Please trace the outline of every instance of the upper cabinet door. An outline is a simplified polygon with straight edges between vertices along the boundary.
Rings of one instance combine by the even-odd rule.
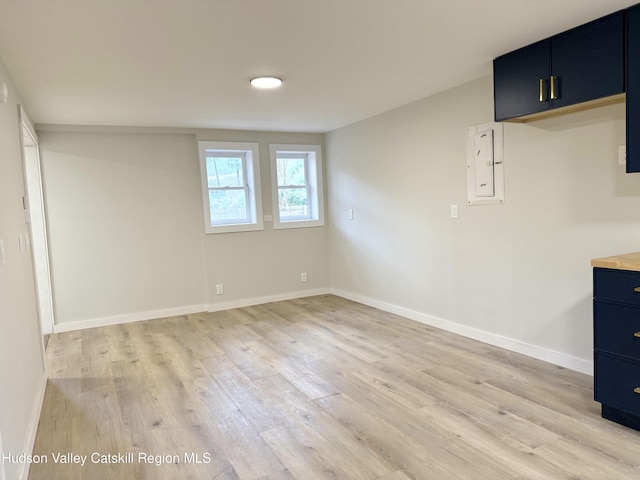
[[[627,57],[626,98],[626,141],[627,173],[640,172],[640,4],[629,9],[627,13],[627,49],[626,53]]]
[[[561,108],[602,99],[625,92],[625,11],[620,11],[550,38],[494,59],[494,92],[495,120],[500,121],[525,117],[532,119]]]
[[[558,108],[615,95],[624,92],[624,12],[620,11],[551,38],[551,72],[549,93],[551,98],[551,108]]]
[[[548,89],[548,83],[550,67],[550,43],[547,39],[499,57],[495,59],[493,64],[494,74],[494,92],[495,120],[500,121],[521,116],[542,112],[550,108]]]

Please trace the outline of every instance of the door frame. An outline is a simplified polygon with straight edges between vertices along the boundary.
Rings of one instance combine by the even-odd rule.
[[[44,195],[38,138],[32,123],[22,106],[19,106],[20,126],[25,187],[25,222],[29,223],[29,227],[37,301],[41,330],[44,335],[53,333],[55,322],[49,251],[48,244]]]

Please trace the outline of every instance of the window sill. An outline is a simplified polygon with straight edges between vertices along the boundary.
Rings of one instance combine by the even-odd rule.
[[[284,229],[302,228],[311,227],[320,227],[325,226],[324,220],[322,219],[301,220],[289,221],[281,222],[274,219],[273,227],[275,230]]]
[[[252,231],[260,231],[265,229],[262,222],[257,223],[243,224],[234,224],[214,226],[205,226],[205,234],[211,234],[230,233]]]

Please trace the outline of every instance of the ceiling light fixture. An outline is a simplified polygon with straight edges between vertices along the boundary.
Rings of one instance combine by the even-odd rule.
[[[256,88],[263,89],[271,89],[276,88],[282,85],[283,81],[279,78],[271,76],[265,76],[261,77],[257,77],[250,80],[251,85]]]

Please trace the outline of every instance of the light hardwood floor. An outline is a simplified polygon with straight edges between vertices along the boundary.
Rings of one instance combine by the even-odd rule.
[[[34,453],[48,456],[48,464],[32,464],[29,479],[65,480],[138,479],[320,479],[387,480],[636,479],[640,478],[640,433],[602,419],[593,398],[591,377],[436,329],[333,296],[321,296],[213,313],[206,313],[51,335],[48,348],[50,375]],[[53,452],[83,455],[133,453],[133,463],[94,464],[89,456],[84,466],[54,463]],[[179,462],[159,465],[139,462],[138,454],[179,456]],[[186,463],[184,455],[195,454],[209,463]]]

